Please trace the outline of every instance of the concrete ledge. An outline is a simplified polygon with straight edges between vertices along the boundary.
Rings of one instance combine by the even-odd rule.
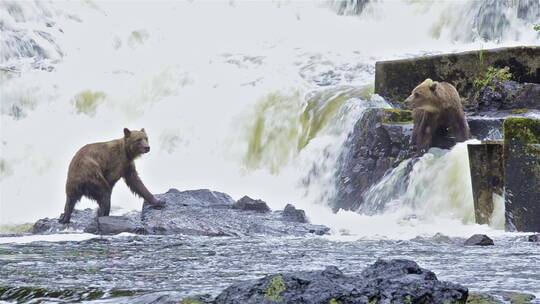
[[[520,82],[540,83],[540,46],[524,46],[520,47],[502,48],[472,51],[431,56],[418,57],[407,59],[376,62],[375,87],[375,92],[393,102],[400,102],[408,96],[414,87],[427,78],[437,81],[445,81],[454,85],[462,97],[469,96],[473,88],[473,80],[483,75],[490,66],[501,68],[508,66],[513,76],[513,80]]]

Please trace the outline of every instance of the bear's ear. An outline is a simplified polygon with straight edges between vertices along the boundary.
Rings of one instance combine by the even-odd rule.
[[[437,86],[438,82],[435,81],[431,83],[430,88],[431,91],[435,91]]]
[[[124,135],[126,138],[130,136],[131,132],[129,129],[125,128],[124,127],[123,133],[124,131]]]
[[[144,133],[145,133],[145,129],[143,127],[140,131]]]

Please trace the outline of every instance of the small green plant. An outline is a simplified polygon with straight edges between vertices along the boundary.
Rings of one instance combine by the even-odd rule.
[[[330,304],[341,304],[339,301],[334,298],[333,298],[327,303]]]
[[[497,68],[490,66],[487,70],[484,76],[480,78],[476,78],[473,82],[475,89],[479,90],[486,87],[495,85],[493,83],[494,80],[503,81],[510,80],[512,79],[512,75],[509,67]]]
[[[480,64],[482,67],[484,63],[484,49],[481,49],[478,53]]]
[[[535,24],[533,27],[534,30],[540,32],[540,24]]]
[[[278,275],[273,277],[268,286],[265,293],[265,297],[269,300],[275,302],[279,302],[282,300],[281,293],[285,291],[286,290],[286,286],[282,276]]]

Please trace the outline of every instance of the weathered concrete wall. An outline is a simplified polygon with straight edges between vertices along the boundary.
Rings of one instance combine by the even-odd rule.
[[[513,76],[513,80],[520,82],[540,83],[540,47],[536,46],[518,47],[491,49],[413,58],[400,60],[382,61],[376,63],[375,88],[375,93],[395,102],[401,102],[409,95],[413,88],[427,78],[437,81],[445,81],[454,85],[462,97],[468,97],[473,88],[473,80],[485,74],[487,68],[491,66],[501,68],[508,66]]]
[[[512,231],[514,230],[528,232],[534,231],[536,232],[540,231],[540,120],[524,118],[510,118],[504,121],[504,171],[506,229]]]
[[[503,195],[504,172],[503,159],[503,145],[502,141],[486,141],[479,144],[470,144],[467,146],[468,150],[469,162],[471,176],[474,206],[476,223],[481,224],[489,224],[492,216],[494,207],[493,194]]]

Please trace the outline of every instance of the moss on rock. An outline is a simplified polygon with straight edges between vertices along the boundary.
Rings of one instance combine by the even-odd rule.
[[[529,112],[529,109],[523,108],[520,108],[516,109],[512,109],[511,112],[513,114],[523,114]]]
[[[282,275],[277,275],[272,278],[266,289],[265,294],[265,298],[271,301],[275,302],[279,302],[282,300],[281,293],[285,291],[286,290],[286,286],[284,281]]]
[[[185,298],[179,303],[182,304],[203,304],[202,302],[196,299],[190,298]]]
[[[469,304],[500,304],[503,303],[490,295],[478,293],[470,293],[467,299],[466,303]]]
[[[384,109],[385,113],[385,117],[383,120],[384,123],[395,124],[405,124],[412,123],[413,121],[412,115],[412,111],[408,110],[392,109]]]
[[[519,141],[525,144],[540,144],[540,120],[536,119],[526,118],[509,118],[504,121],[503,125],[504,133],[505,144],[508,144],[510,139],[514,139]]]

